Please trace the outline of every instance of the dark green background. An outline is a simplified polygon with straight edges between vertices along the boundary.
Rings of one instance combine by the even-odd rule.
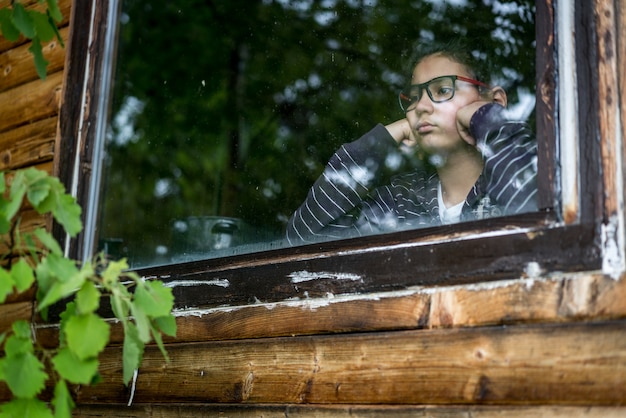
[[[459,37],[474,38],[494,69],[494,80],[507,89],[510,104],[516,104],[518,87],[534,93],[535,69],[534,1],[475,1],[438,2],[424,1],[305,1],[233,0],[213,1],[191,0],[124,0],[120,19],[118,57],[107,141],[98,236],[116,256],[127,256],[133,266],[178,261],[180,253],[193,252],[173,234],[175,222],[198,216],[226,216],[244,220],[249,229],[242,242],[282,237],[288,217],[301,203],[333,151],[343,143],[357,138],[378,123],[388,123],[403,116],[397,104],[397,93],[410,79],[410,52],[412,44]],[[141,103],[138,111],[129,113],[127,104]],[[132,138],[123,129],[132,128]]]

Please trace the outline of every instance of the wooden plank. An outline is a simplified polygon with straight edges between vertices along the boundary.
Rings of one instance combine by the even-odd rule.
[[[564,321],[597,318],[618,318],[626,316],[626,279],[616,281],[601,275],[581,275],[575,276],[565,276],[560,279],[531,279],[472,286],[444,287],[402,292],[379,293],[361,297],[334,298],[272,304],[251,305],[237,309],[183,310],[177,312],[179,325],[177,341],[197,341],[345,332],[404,329],[481,326],[485,325]]]
[[[538,208],[546,208],[554,206],[556,199],[553,186],[556,182],[557,169],[556,164],[556,148],[555,143],[557,139],[555,113],[556,105],[555,101],[557,80],[556,79],[555,63],[554,10],[553,0],[536,2],[535,27],[537,43],[536,60],[536,128],[537,135],[544,139],[537,142],[539,163],[537,168],[539,185],[538,190]]]
[[[621,161],[626,161],[626,147],[622,146],[626,135],[626,0],[616,0],[617,30],[616,34],[617,38],[617,71],[619,106],[620,111],[619,118],[619,122],[621,129],[619,133],[622,142],[621,153]],[[622,164],[622,184],[626,184],[626,170],[624,170]],[[626,222],[626,219],[622,219],[622,222]]]
[[[621,174],[617,166],[620,162],[618,158],[622,137],[618,145],[619,113],[618,108],[619,98],[617,64],[616,16],[613,1],[606,0],[595,2],[596,29],[597,33],[598,51],[597,70],[599,95],[600,99],[598,103],[600,138],[600,150],[604,168],[602,175],[604,194],[604,208],[603,219],[608,220],[613,219],[621,208],[620,197],[623,191],[619,187],[616,177]]]
[[[621,418],[626,416],[626,407],[572,407],[546,406],[528,407],[524,406],[506,407],[473,406],[467,407],[411,406],[367,406],[363,405],[329,406],[317,405],[313,406],[293,405],[211,405],[207,404],[191,405],[172,405],[152,404],[132,407],[110,405],[78,406],[72,415],[76,418],[110,417],[131,418],[206,418],[212,417],[247,418],[256,417],[273,418],[298,417],[333,418],[337,417],[364,418],[384,417],[393,418],[515,418],[541,417],[568,418]]]
[[[165,363],[158,349],[148,346],[132,395],[135,403],[172,402],[308,404],[447,404],[618,405],[626,403],[626,340],[624,332],[626,321],[611,322],[506,326],[476,328],[403,331],[325,336],[264,339],[168,345],[171,363]],[[76,387],[75,392],[78,404],[127,403],[132,393],[121,382],[121,347],[106,349],[100,360],[103,382],[95,387]]]
[[[511,281],[487,285],[465,286],[417,290],[413,292],[380,293],[362,297],[335,298],[261,305],[251,305],[238,309],[182,310],[177,312],[178,335],[176,341],[197,341],[250,338],[328,333],[450,327],[460,327],[541,322],[557,322],[597,318],[617,318],[626,317],[626,279],[616,281],[601,275],[578,275],[549,280],[545,279]]]
[[[0,133],[0,171],[17,169],[23,167],[31,166],[52,160],[54,153],[55,140],[56,136],[57,118],[55,116],[45,119],[7,131]]]
[[[352,332],[361,332],[459,327],[477,327],[489,325],[511,325],[525,323],[568,322],[595,319],[616,319],[626,317],[626,277],[617,281],[599,274],[580,274],[558,278],[518,280],[479,285],[417,289],[412,291],[379,293],[369,295],[325,298],[270,304],[255,304],[236,308],[190,309],[176,311],[178,331],[175,339],[165,339],[177,343]],[[38,340],[45,345],[55,344],[58,339],[56,328],[47,327],[37,330]],[[111,345],[120,344],[124,338],[121,329],[113,323]]]
[[[469,222],[453,226],[463,230],[462,239],[443,227],[433,240],[442,239],[434,243],[423,236],[424,230],[403,231],[389,235],[377,235],[326,243],[322,246],[312,245],[198,261],[182,264],[150,267],[138,271],[142,276],[160,278],[174,286],[177,307],[211,307],[248,305],[251,300],[266,303],[341,295],[375,293],[383,291],[411,289],[417,286],[445,286],[519,278],[527,275],[527,271],[584,271],[600,269],[602,260],[595,226],[587,224],[548,228],[544,224],[523,231],[512,226],[513,231],[480,233],[475,230],[476,224]],[[503,218],[500,226],[496,225],[490,230],[497,231],[510,221]],[[466,236],[465,232],[471,230],[479,236]],[[527,214],[522,218],[536,220],[533,216]]]
[[[0,92],[7,90],[26,83],[37,80],[39,78],[36,72],[33,56],[28,50],[31,45],[30,41],[28,43],[6,51],[0,55]],[[56,39],[55,39],[43,45],[43,52],[44,58],[48,61],[47,72],[49,74],[59,71],[63,68],[65,57],[65,50]],[[60,30],[61,37],[67,45],[69,29],[66,27]]]
[[[58,113],[60,103],[63,75],[61,71],[56,73],[49,74],[46,80],[37,80],[0,93],[0,107],[3,111],[2,118],[0,118],[0,132],[6,131],[28,123],[48,118]]]
[[[30,321],[32,317],[33,302],[28,302],[8,303],[0,304],[0,333],[4,332],[9,329],[14,321],[22,319]]]

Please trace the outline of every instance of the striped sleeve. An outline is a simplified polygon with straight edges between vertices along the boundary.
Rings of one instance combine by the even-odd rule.
[[[377,186],[376,181],[389,153],[397,149],[397,145],[384,126],[379,124],[356,141],[344,145],[331,157],[324,171],[310,189],[304,202],[292,215],[287,226],[286,237],[291,244],[302,242],[315,241],[321,238],[334,238],[345,237],[348,230],[352,229],[357,233],[355,214],[365,197]]]
[[[485,167],[483,173],[485,184],[485,194],[506,214],[524,213],[537,210],[537,149],[536,140],[527,123],[506,121],[503,114],[504,108],[497,104],[489,104],[480,108],[472,118],[470,126],[471,131],[477,141],[477,146],[482,153],[485,160]]]

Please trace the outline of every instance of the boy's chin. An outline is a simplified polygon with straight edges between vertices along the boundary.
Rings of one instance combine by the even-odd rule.
[[[462,139],[454,140],[455,139],[443,138],[433,135],[429,135],[421,140],[419,143],[419,147],[424,151],[429,154],[447,154],[457,148],[461,145]]]
[[[460,136],[455,138],[442,137],[431,135],[426,137],[422,137],[418,144],[419,147],[424,151],[430,154],[447,154],[464,149],[468,147],[473,147],[472,145],[463,140]]]

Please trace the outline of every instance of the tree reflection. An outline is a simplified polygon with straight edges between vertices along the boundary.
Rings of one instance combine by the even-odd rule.
[[[403,116],[397,105],[397,91],[407,83],[411,65],[409,58],[412,43],[460,37],[476,38],[492,65],[494,79],[507,90],[513,108],[521,95],[520,112],[530,113],[534,88],[534,3],[530,1],[437,1],[387,2],[348,0],[307,1],[237,0],[225,1],[195,0],[124,0],[120,23],[119,48],[107,145],[99,227],[100,238],[116,255],[129,256],[134,266],[174,260],[180,234],[216,227],[214,220],[202,227],[186,221],[208,216],[229,219],[238,224],[238,244],[282,237],[288,216],[297,208],[333,151],[345,142],[355,139],[377,123],[388,123]],[[415,162],[406,158],[393,164],[394,170]]]

